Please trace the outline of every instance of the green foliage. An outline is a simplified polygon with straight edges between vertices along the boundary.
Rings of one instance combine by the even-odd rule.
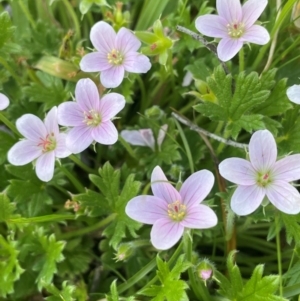
[[[75,290],[75,286],[73,285],[68,285],[68,282],[66,281],[65,280],[62,284],[62,290],[57,289],[54,284],[46,284],[44,285],[46,289],[52,296],[46,297],[45,300],[50,301],[74,301],[76,300],[73,296]]]
[[[188,300],[188,298],[185,290],[189,287],[186,282],[180,279],[180,275],[189,268],[191,264],[185,261],[185,256],[181,255],[178,259],[175,265],[171,271],[169,270],[168,263],[164,262],[157,254],[157,266],[158,268],[157,275],[162,285],[153,285],[148,288],[143,289],[140,293],[147,296],[154,297],[150,300],[157,301],[162,301],[166,300],[169,301]]]
[[[93,4],[95,4],[99,6],[108,6],[108,2],[107,4],[106,0],[81,0],[80,4],[79,5],[79,9],[82,15],[86,14],[89,11]]]
[[[15,141],[15,140],[9,133],[2,131],[0,131],[0,142],[1,140],[0,149],[0,164],[2,164],[6,161],[7,155],[8,150],[12,147]]]
[[[216,276],[220,283],[220,291],[221,295],[226,297],[231,300],[242,301],[287,301],[287,299],[275,295],[278,289],[279,285],[279,276],[275,275],[263,276],[264,265],[257,265],[254,270],[250,279],[244,284],[241,275],[239,267],[234,263],[234,258],[237,251],[232,251],[228,256],[227,265],[229,280],[223,275],[219,272],[216,272]]]
[[[0,48],[4,47],[3,46],[12,36],[14,29],[12,26],[8,12],[2,12],[0,16],[0,29],[1,27],[0,36]]]
[[[5,193],[0,193],[0,223],[8,221],[12,214],[15,209],[15,205],[11,203],[9,199]]]

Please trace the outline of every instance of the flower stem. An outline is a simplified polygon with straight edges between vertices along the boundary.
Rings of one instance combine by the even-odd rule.
[[[6,70],[7,70],[16,81],[17,83],[21,85],[22,84],[22,80],[15,72],[10,66],[4,58],[0,57],[0,64],[4,66]]]
[[[280,233],[279,218],[277,215],[275,219],[276,227],[276,238],[277,256],[278,266],[278,270],[280,285],[279,290],[281,299],[283,296],[282,278],[282,269],[281,254],[280,237]]]
[[[74,24],[75,29],[75,33],[74,35],[79,39],[81,38],[80,25],[76,14],[73,8],[71,2],[70,4],[69,0],[62,0]]]
[[[34,30],[36,27],[35,21],[34,20],[30,13],[30,12],[27,6],[24,1],[18,1],[20,7],[28,21],[31,25]]]
[[[60,165],[59,167],[66,176],[71,182],[74,186],[80,193],[84,193],[85,191],[85,189],[83,185],[79,182],[77,178],[73,176],[73,174],[66,169],[63,165]]]
[[[243,72],[245,68],[244,57],[244,49],[243,46],[239,52],[239,72]]]
[[[77,157],[73,154],[68,157],[77,165],[81,168],[88,173],[96,174],[95,170],[94,170],[85,164]]]
[[[203,282],[196,281],[195,275],[193,270],[193,266],[188,269],[188,274],[190,282],[191,287],[197,298],[197,300],[207,301],[211,301],[211,297],[206,287]],[[193,232],[191,229],[190,233],[186,232],[185,235],[185,241],[186,245],[185,246],[185,252],[187,256],[187,260],[192,263],[192,246],[193,236]]]
[[[76,231],[75,231],[64,233],[58,236],[59,239],[69,239],[75,237],[84,235],[97,230],[104,227],[114,220],[116,216],[116,214],[112,214],[97,223],[87,227],[85,227]]]
[[[0,112],[0,120],[13,132],[19,137],[22,137],[13,123],[8,120],[3,114],[4,113]]]

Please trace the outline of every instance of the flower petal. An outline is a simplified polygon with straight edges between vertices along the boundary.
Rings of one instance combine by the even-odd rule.
[[[50,181],[53,177],[54,172],[55,160],[55,155],[54,151],[50,151],[45,153],[38,158],[36,162],[36,173],[38,178],[43,181],[46,182]]]
[[[176,244],[182,236],[184,231],[184,227],[179,223],[178,222],[174,222],[167,218],[164,218],[157,220],[154,224],[151,231],[151,242],[155,248],[159,249],[160,250],[166,250],[170,248]]]
[[[238,158],[230,158],[222,161],[219,165],[219,170],[222,177],[231,182],[241,185],[254,185],[256,182],[255,177],[256,173],[252,166],[250,162],[244,159]]]
[[[249,154],[250,160],[252,165],[257,171],[266,172],[272,167],[275,162],[277,158],[277,148],[275,140],[272,134],[267,130],[260,130],[255,132],[252,136],[250,140],[249,147]]]
[[[163,200],[153,196],[143,195],[135,197],[128,202],[125,209],[126,214],[131,218],[139,222],[147,224],[154,224],[157,220],[168,216],[167,211],[168,210],[167,203]]]
[[[85,72],[97,72],[109,69],[112,65],[108,62],[107,55],[107,53],[99,52],[92,52],[94,53],[85,54],[87,55],[83,56],[80,62],[80,69]]]
[[[181,225],[187,228],[196,229],[205,229],[213,227],[217,224],[218,219],[215,213],[212,209],[207,206],[200,204],[195,206],[194,206],[187,209],[187,215],[184,220],[180,221]]]
[[[208,195],[212,188],[214,183],[214,177],[212,173],[210,171],[206,170],[202,170],[195,173],[194,173],[185,180],[179,192],[182,198],[182,203],[188,207],[196,204],[198,204],[203,201],[206,196]]]
[[[100,112],[102,121],[106,121],[111,119],[112,118],[122,110],[125,106],[126,101],[123,95],[116,93],[109,93],[104,96],[100,101],[99,112]]]
[[[242,8],[240,2],[240,0],[217,0],[216,2],[217,10],[218,14],[222,17],[229,23],[239,23],[242,19]]]
[[[268,2],[267,0],[249,0],[245,2],[245,3],[242,7],[243,18],[242,19],[243,23],[247,26],[245,27],[248,28],[253,25],[260,16],[266,7]]]
[[[84,115],[83,111],[76,102],[72,101],[68,101],[68,102],[63,103],[58,106],[58,123],[63,126],[82,126],[84,123]]]
[[[73,153],[76,154],[81,152],[87,148],[93,141],[92,132],[92,128],[86,126],[83,126],[79,127],[75,127],[70,130],[67,134],[66,143],[67,148]]]
[[[97,50],[101,52],[106,52],[107,54],[112,51],[111,50],[115,48],[115,44],[116,34],[113,28],[107,23],[103,21],[96,23],[91,29],[90,35],[90,39],[93,45]]]
[[[9,100],[7,96],[1,93],[0,94],[0,110],[2,110],[6,109],[9,105]]]
[[[8,152],[7,156],[10,163],[17,166],[21,166],[33,161],[37,158],[42,155],[42,150],[35,142],[28,140],[23,140],[18,142],[8,151]]]
[[[32,114],[26,114],[22,116],[16,121],[16,126],[18,130],[24,137],[28,139],[39,143],[41,138],[45,138],[47,135],[47,131],[43,122],[36,116]]]
[[[118,87],[121,83],[124,77],[124,68],[121,64],[120,66],[116,66],[112,67],[111,68],[101,72],[100,79],[101,82],[104,87],[109,88],[114,88]]]
[[[161,126],[158,133],[157,142],[158,147],[160,148],[166,135],[167,129],[168,129],[168,125],[167,124],[163,124],[165,125]]]
[[[156,166],[153,171],[151,177],[151,185],[152,191],[154,195],[155,196],[168,202],[168,203],[172,203],[176,201],[181,201],[181,196],[177,190],[169,183],[162,170],[159,166]]]
[[[153,151],[155,148],[155,142],[152,130],[150,129],[141,129],[139,130],[124,130],[121,132],[121,136],[122,136],[124,140],[133,145],[144,146],[146,146],[150,147]]]
[[[287,92],[287,96],[291,102],[298,104],[300,104],[300,85],[294,85],[288,88],[286,94]]]
[[[274,181],[270,186],[266,188],[266,193],[271,203],[277,208],[281,211],[288,214],[298,214],[300,211],[300,195],[297,189],[290,184],[283,181]]]
[[[268,32],[264,27],[257,25],[253,25],[245,32],[241,38],[242,41],[246,42],[255,43],[253,44],[263,45],[267,44],[270,40],[270,36]]]
[[[243,45],[243,41],[241,39],[223,38],[219,43],[217,48],[218,58],[224,62],[225,62],[231,59],[239,52]]]
[[[126,28],[122,27],[118,32],[116,38],[116,48],[124,54],[131,52],[135,52],[136,51],[140,48],[141,44],[140,40],[129,30]]]
[[[228,37],[228,31],[226,25],[227,23],[225,19],[219,16],[215,15],[203,15],[205,16],[200,16],[196,19],[195,24],[196,29],[202,34],[210,37],[219,38],[223,38]]]
[[[300,154],[294,154],[296,155],[291,155],[284,158],[276,162],[273,169],[273,172],[275,180],[282,180],[288,182],[294,181],[300,179]]]
[[[114,124],[109,120],[103,122],[98,126],[94,128],[93,129],[91,133],[94,140],[101,144],[107,145],[111,145],[117,142],[118,138],[118,133],[116,128]]]
[[[231,208],[237,215],[241,215],[242,216],[250,214],[256,210],[258,208],[262,201],[265,195],[265,189],[261,187],[254,185],[250,186],[238,186],[233,195],[231,201]]]
[[[71,151],[67,148],[66,143],[66,139],[67,135],[64,133],[60,133],[57,138],[56,142],[55,155],[58,158],[65,158],[71,155]]]
[[[57,107],[55,106],[48,112],[45,118],[44,123],[48,134],[52,134],[52,133],[56,136],[58,136],[59,132],[59,128],[57,120]]]
[[[89,112],[90,110],[94,110],[98,111],[100,103],[99,98],[99,93],[96,85],[91,79],[85,78],[87,79],[80,79],[77,84],[75,90],[75,95],[76,101],[81,109],[86,112]]]
[[[148,72],[151,67],[151,65],[150,61],[148,57],[142,54],[136,53],[131,53],[127,55],[126,56],[123,63],[123,65],[124,67],[127,72],[138,73],[144,73]]]

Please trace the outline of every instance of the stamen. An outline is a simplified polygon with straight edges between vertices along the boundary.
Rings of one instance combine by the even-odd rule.
[[[41,142],[36,146],[38,146],[42,148],[43,153],[54,150],[56,147],[56,141],[54,133],[52,133],[49,135],[48,133],[45,139],[41,138],[40,137]]]
[[[107,54],[107,58],[109,63],[114,65],[118,65],[122,64],[123,60],[124,60],[124,56],[120,53],[121,52],[115,49],[114,49],[109,53]]]
[[[100,117],[99,113],[92,109],[93,110],[87,111],[89,112],[84,112],[84,118],[83,122],[87,124],[89,126],[94,126],[94,127],[99,125],[101,121],[101,117]]]
[[[273,181],[271,180],[273,180],[271,176],[270,171],[267,172],[262,173],[258,173],[257,176],[257,185],[261,187],[265,187]]]
[[[170,204],[168,204],[168,216],[175,221],[179,221],[183,220],[186,215],[186,206],[182,204],[181,203],[181,202],[177,200],[177,201],[174,202]]]
[[[229,36],[231,36],[233,38],[239,38],[244,34],[245,30],[245,25],[243,23],[239,23],[235,22],[233,23],[231,23],[227,24],[227,28]]]

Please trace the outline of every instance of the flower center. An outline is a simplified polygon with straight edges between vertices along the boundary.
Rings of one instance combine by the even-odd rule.
[[[37,145],[40,146],[42,149],[43,153],[45,153],[54,150],[56,147],[56,140],[54,134],[55,133],[50,133],[52,134],[47,134],[46,139],[40,138],[41,142]]]
[[[177,201],[174,202],[170,204],[168,204],[168,216],[175,221],[182,221],[186,215],[186,206],[182,204],[181,203],[181,202],[177,200]]]
[[[123,60],[124,60],[124,56],[120,53],[121,52],[115,49],[114,49],[109,53],[107,54],[107,58],[109,63],[114,65],[118,65],[122,64]]]
[[[101,121],[101,118],[98,112],[97,112],[93,109],[87,112],[84,112],[84,124],[85,122],[88,126],[92,126],[95,127],[99,125]]]
[[[272,182],[272,179],[269,170],[268,172],[262,173],[258,173],[257,181],[257,185],[262,186],[260,187],[265,187]]]
[[[229,36],[233,38],[239,38],[244,34],[245,30],[245,25],[243,23],[233,22],[235,23],[231,23],[227,24],[227,28]]]

